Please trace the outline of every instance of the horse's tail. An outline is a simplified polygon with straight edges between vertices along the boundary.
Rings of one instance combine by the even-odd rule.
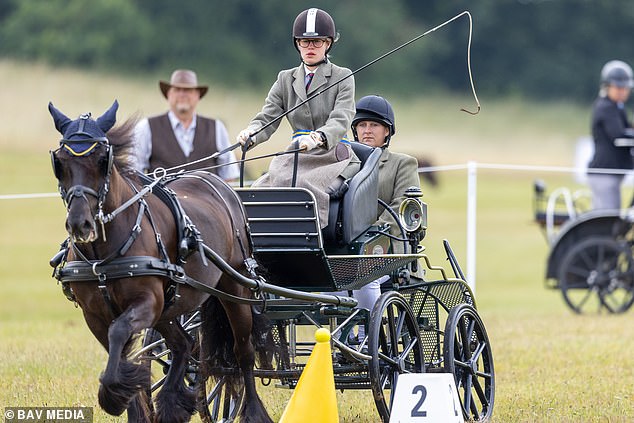
[[[233,350],[234,338],[230,323],[227,315],[219,300],[212,296],[201,307],[202,320],[200,333],[201,339],[201,368],[203,377],[217,380],[220,376],[216,370],[220,368],[236,370],[233,374],[225,380],[232,393],[236,393],[241,389],[242,380],[239,371],[239,366]],[[252,340],[256,353],[256,362],[261,366],[270,366],[270,362],[266,362],[270,354],[266,353],[271,350],[270,339],[270,325],[268,320],[263,314],[253,311]]]

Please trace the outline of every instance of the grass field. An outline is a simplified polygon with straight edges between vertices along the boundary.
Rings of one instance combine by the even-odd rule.
[[[543,288],[543,275],[548,246],[531,217],[532,180],[541,176],[551,187],[574,184],[570,176],[560,174],[480,170],[478,176],[476,300],[493,346],[496,375],[494,422],[634,422],[634,326],[632,310],[622,315],[573,315],[566,307],[558,292]],[[67,301],[51,276],[48,261],[64,237],[64,210],[60,198],[0,200],[0,409],[10,406],[95,406],[95,422],[124,421],[103,414],[96,403],[97,381],[107,356],[86,328],[80,311]],[[471,108],[468,98],[425,98],[423,92],[419,100],[393,101],[397,112],[397,132],[392,149],[431,156],[437,164],[458,164],[470,161],[571,166],[575,138],[586,133],[587,111],[570,105],[525,103],[518,99],[490,101],[481,97],[483,112],[474,118],[457,111],[461,107]],[[154,76],[125,78],[0,62],[0,79],[13,81],[0,98],[0,114],[3,122],[0,137],[0,194],[55,192],[48,151],[56,146],[58,137],[45,107],[49,99],[71,117],[90,109],[97,116],[117,97],[122,104],[120,118],[137,111],[147,114],[163,111],[164,106]],[[466,171],[456,170],[441,173],[438,189],[423,187],[429,208],[429,230],[425,245],[434,263],[444,264],[440,242],[447,237],[465,267],[466,199]],[[232,134],[236,133],[258,109],[263,93],[238,93],[213,87],[208,98],[201,103],[202,112],[223,118]],[[378,421],[369,392],[337,393],[341,422],[371,422]],[[261,392],[272,416],[278,419],[291,392],[261,387]],[[263,147],[263,153],[280,149],[286,141],[282,134]],[[362,78],[357,79],[357,93],[363,95]]]

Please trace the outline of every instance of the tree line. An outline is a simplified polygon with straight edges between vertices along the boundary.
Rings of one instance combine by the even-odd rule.
[[[473,15],[473,36],[471,56],[474,80],[479,93],[550,100],[559,99],[587,102],[596,94],[601,66],[608,60],[618,58],[634,65],[631,31],[634,13],[630,0],[457,0],[450,2],[442,0],[345,0],[296,1],[278,0],[188,0],[184,2],[169,0],[4,0],[0,4],[0,56],[7,58],[45,61],[52,64],[128,73],[167,74],[176,67],[189,67],[197,70],[207,80],[243,89],[262,89],[269,86],[280,69],[296,66],[300,62],[291,41],[291,28],[295,16],[306,7],[319,7],[329,12],[335,20],[341,39],[332,51],[332,61],[355,70],[379,56],[465,10]],[[364,90],[405,95],[423,95],[447,91],[469,94],[467,58],[468,22],[461,18],[360,72],[355,78]]]

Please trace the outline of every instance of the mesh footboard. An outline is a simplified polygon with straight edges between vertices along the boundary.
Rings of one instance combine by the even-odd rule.
[[[346,255],[328,256],[327,259],[333,278],[335,285],[338,290],[349,290],[358,289],[368,283],[407,265],[417,259],[420,255],[410,254],[404,254],[400,255],[382,255],[348,256]]]

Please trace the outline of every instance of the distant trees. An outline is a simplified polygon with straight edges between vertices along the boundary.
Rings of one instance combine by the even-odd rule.
[[[190,0],[183,2],[168,0],[5,0],[0,3],[0,56],[44,61],[56,64],[139,72],[167,73],[176,67],[192,67],[209,79],[243,88],[263,88],[271,84],[278,70],[296,65],[299,61],[290,37],[292,21],[298,12],[314,3],[279,0],[252,1]],[[494,95],[513,95],[547,99],[562,98],[586,101],[595,95],[600,67],[608,60],[618,58],[634,64],[632,37],[634,10],[630,0],[506,0],[451,1],[435,0],[349,0],[345,1],[321,0],[318,5],[333,14],[342,38],[332,52],[335,63],[354,69],[464,10],[470,10],[474,20],[472,62],[478,90]],[[440,90],[467,91],[468,85],[466,62],[467,22],[462,19],[434,33],[358,74],[357,83],[367,92],[376,91],[418,95]]]

